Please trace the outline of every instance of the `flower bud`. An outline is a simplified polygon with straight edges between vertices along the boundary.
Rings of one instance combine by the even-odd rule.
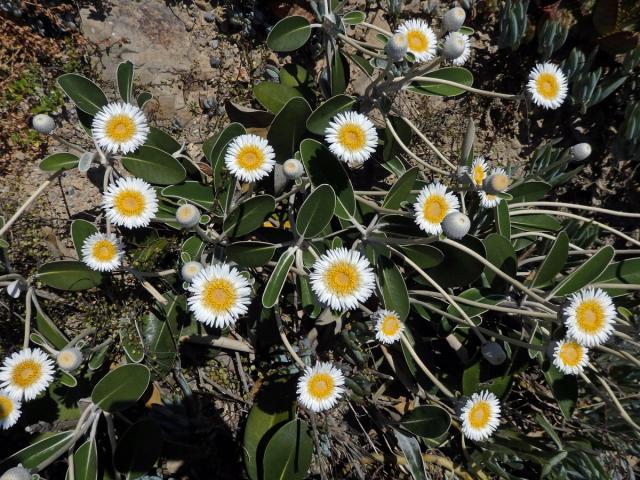
[[[579,162],[585,159],[591,155],[592,149],[589,143],[580,143],[575,145],[570,148],[570,152],[571,160]]]
[[[181,276],[185,282],[191,282],[194,278],[203,268],[202,263],[195,261],[189,261],[184,264],[181,269]]]
[[[11,282],[6,288],[8,295],[15,299],[19,298],[22,292],[26,290],[27,286],[23,280],[18,279]]]
[[[504,173],[494,173],[484,180],[483,185],[483,190],[487,193],[491,195],[496,195],[504,191],[509,185],[509,177]]]
[[[49,134],[53,131],[55,127],[55,123],[53,119],[49,115],[43,114],[38,114],[33,117],[32,121],[32,125],[34,129],[40,133],[45,134]]]
[[[465,49],[466,44],[465,40],[465,36],[457,32],[449,33],[445,39],[442,52],[444,57],[449,60],[453,60],[461,56]]]
[[[396,33],[389,39],[385,47],[385,51],[390,61],[394,62],[398,62],[403,60],[408,49],[407,36],[401,33]]]
[[[491,341],[484,343],[481,347],[481,352],[484,358],[492,365],[496,366],[502,364],[506,359],[506,354],[503,348],[496,342]]]
[[[31,475],[28,470],[21,465],[7,470],[1,477],[0,475],[0,480],[31,480]]]
[[[466,214],[459,212],[452,212],[445,217],[442,223],[442,228],[444,233],[448,238],[455,239],[460,239],[468,233],[470,229],[470,220]]]
[[[304,168],[302,163],[298,160],[293,158],[285,161],[283,165],[283,172],[286,178],[293,180],[300,178],[304,173]]]
[[[194,227],[199,223],[200,215],[198,208],[191,204],[183,204],[177,209],[176,214],[176,221],[182,228],[186,229],[190,229]]]
[[[56,361],[59,368],[65,371],[69,372],[74,370],[82,364],[83,358],[82,352],[78,348],[74,347],[69,347],[71,348],[66,348],[59,352],[56,357]]]
[[[442,19],[442,25],[445,30],[449,32],[456,31],[460,29],[466,19],[466,15],[465,10],[459,7],[456,7],[451,9],[445,13]]]

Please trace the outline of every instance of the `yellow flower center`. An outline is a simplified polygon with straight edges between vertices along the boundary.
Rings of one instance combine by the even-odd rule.
[[[485,177],[485,172],[481,165],[476,165],[473,170],[473,180],[476,185],[482,185],[483,181]]]
[[[96,242],[93,246],[92,251],[92,256],[97,260],[101,262],[107,262],[113,260],[117,253],[117,249],[113,242],[106,239],[101,239]]]
[[[6,418],[10,415],[14,408],[14,403],[10,398],[6,396],[0,395],[0,419]]]
[[[360,126],[354,123],[347,123],[340,127],[338,134],[339,143],[346,149],[350,151],[358,151],[365,147],[366,143],[366,135],[364,129]]]
[[[16,364],[11,373],[11,383],[12,383],[22,389],[25,389],[31,386],[41,378],[42,374],[42,366],[34,360],[30,359],[26,359]]]
[[[605,312],[601,305],[597,300],[592,299],[590,300],[586,300],[581,303],[576,310],[576,318],[577,326],[583,331],[589,334],[594,334],[599,332],[603,327],[605,323]]]
[[[260,168],[263,164],[265,160],[265,156],[262,150],[258,146],[252,145],[246,145],[240,149],[237,155],[237,164],[245,170],[250,171],[256,170]]]
[[[393,315],[388,315],[384,317],[380,328],[382,333],[386,336],[392,337],[397,334],[401,326],[400,320],[397,316]]]
[[[412,30],[407,33],[407,39],[408,49],[412,52],[417,53],[421,53],[426,52],[429,48],[429,39],[422,31],[418,30]]]
[[[507,175],[501,174],[495,174],[492,180],[492,186],[497,190],[502,191],[507,188],[507,187],[509,183],[509,178]]]
[[[497,195],[487,194],[486,195],[485,197],[487,201],[493,201],[497,199]]]
[[[229,310],[235,303],[237,296],[236,291],[232,283],[226,279],[213,279],[204,288],[202,296],[202,302],[206,308],[215,312],[224,312]]]
[[[476,403],[470,410],[468,414],[468,419],[470,424],[472,428],[476,429],[480,429],[485,427],[490,420],[491,412],[491,407],[487,401],[481,400]]]
[[[445,197],[439,194],[433,194],[428,197],[424,203],[423,214],[424,219],[431,223],[438,224],[442,222],[448,212],[449,206]]]
[[[315,373],[309,380],[307,389],[310,396],[317,400],[323,400],[328,398],[334,390],[335,384],[333,378],[328,373]]]
[[[328,269],[325,274],[325,281],[329,290],[333,293],[339,295],[350,295],[357,289],[360,283],[360,276],[355,266],[347,262],[336,262],[330,267]]]
[[[555,75],[551,73],[544,72],[539,75],[536,81],[536,85],[538,94],[548,100],[552,100],[556,98],[560,89],[560,85]]]
[[[111,117],[106,123],[105,128],[105,132],[108,138],[114,142],[123,143],[131,140],[136,132],[136,127],[132,118],[123,114],[119,114]]]
[[[570,367],[576,367],[580,362],[582,358],[583,354],[583,347],[575,342],[567,342],[561,346],[559,350],[558,355],[562,362],[564,364]]]
[[[121,215],[128,217],[135,217],[139,216],[143,213],[146,206],[145,198],[142,193],[136,190],[122,190],[114,197],[114,206],[116,211]]]

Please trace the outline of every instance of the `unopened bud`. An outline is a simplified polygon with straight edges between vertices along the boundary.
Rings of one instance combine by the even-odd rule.
[[[68,372],[76,369],[82,364],[83,358],[82,352],[77,347],[72,347],[70,348],[66,348],[59,352],[56,357],[56,360],[59,367],[61,369]]]
[[[31,480],[32,477],[28,470],[20,465],[7,470],[0,478],[0,480]]]
[[[494,173],[484,180],[483,185],[483,190],[487,193],[492,195],[496,195],[506,190],[509,185],[510,180],[507,174],[503,173]]]
[[[34,129],[40,133],[45,134],[49,134],[53,131],[55,127],[55,123],[53,119],[49,115],[43,114],[38,114],[33,117],[32,121],[32,125]]]
[[[304,173],[304,168],[302,162],[296,159],[291,158],[285,161],[283,165],[283,173],[288,179],[293,180],[300,178]]]
[[[453,33],[449,33],[445,39],[442,52],[444,57],[449,60],[453,60],[461,56],[465,50],[466,42],[466,37],[462,34],[455,32],[451,32]]]
[[[585,159],[591,155],[592,149],[589,143],[580,143],[571,147],[570,149],[571,161],[581,161]]]
[[[389,39],[385,47],[385,51],[390,61],[394,62],[398,62],[403,60],[407,52],[408,48],[407,38],[405,34],[400,33],[396,33]]]
[[[506,359],[506,354],[504,350],[498,343],[490,341],[483,344],[481,348],[481,352],[484,358],[492,365],[496,366],[502,364]]]
[[[182,228],[186,229],[190,229],[194,227],[199,223],[200,217],[200,213],[197,207],[190,204],[183,204],[177,209],[176,214],[176,221]]]
[[[445,13],[442,19],[442,24],[445,30],[449,32],[456,31],[460,29],[466,19],[466,15],[465,10],[459,7],[456,7],[451,9]]]
[[[443,232],[448,238],[455,239],[461,239],[470,231],[470,220],[466,214],[459,212],[452,212],[445,217],[442,223]]]
[[[181,276],[185,282],[191,282],[195,277],[203,268],[202,263],[195,261],[189,261],[184,264],[181,269]]]

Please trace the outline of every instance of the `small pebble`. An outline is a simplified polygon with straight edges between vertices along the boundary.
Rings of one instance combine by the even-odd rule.
[[[210,42],[210,45],[213,50],[214,49],[218,48],[219,44],[219,40],[215,39]]]
[[[216,17],[215,13],[212,11],[207,11],[209,12],[205,12],[203,16],[204,20],[208,23],[212,23],[215,21]]]
[[[217,57],[211,57],[210,60],[210,65],[212,68],[216,68],[220,66],[221,62],[221,59]]]

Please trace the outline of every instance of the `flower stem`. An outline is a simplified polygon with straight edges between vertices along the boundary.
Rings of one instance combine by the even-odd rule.
[[[386,120],[386,124],[389,131],[391,133],[395,140],[405,153],[406,153],[414,160],[425,167],[437,173],[444,175],[449,174],[444,170],[433,166],[428,163],[420,158],[409,149],[404,142],[400,139],[389,118],[387,116]]]
[[[401,339],[402,342],[413,358],[416,363],[425,374],[434,384],[438,388],[449,398],[455,398],[454,394],[435,377],[435,376],[422,361],[415,351],[413,347],[403,332]]]

